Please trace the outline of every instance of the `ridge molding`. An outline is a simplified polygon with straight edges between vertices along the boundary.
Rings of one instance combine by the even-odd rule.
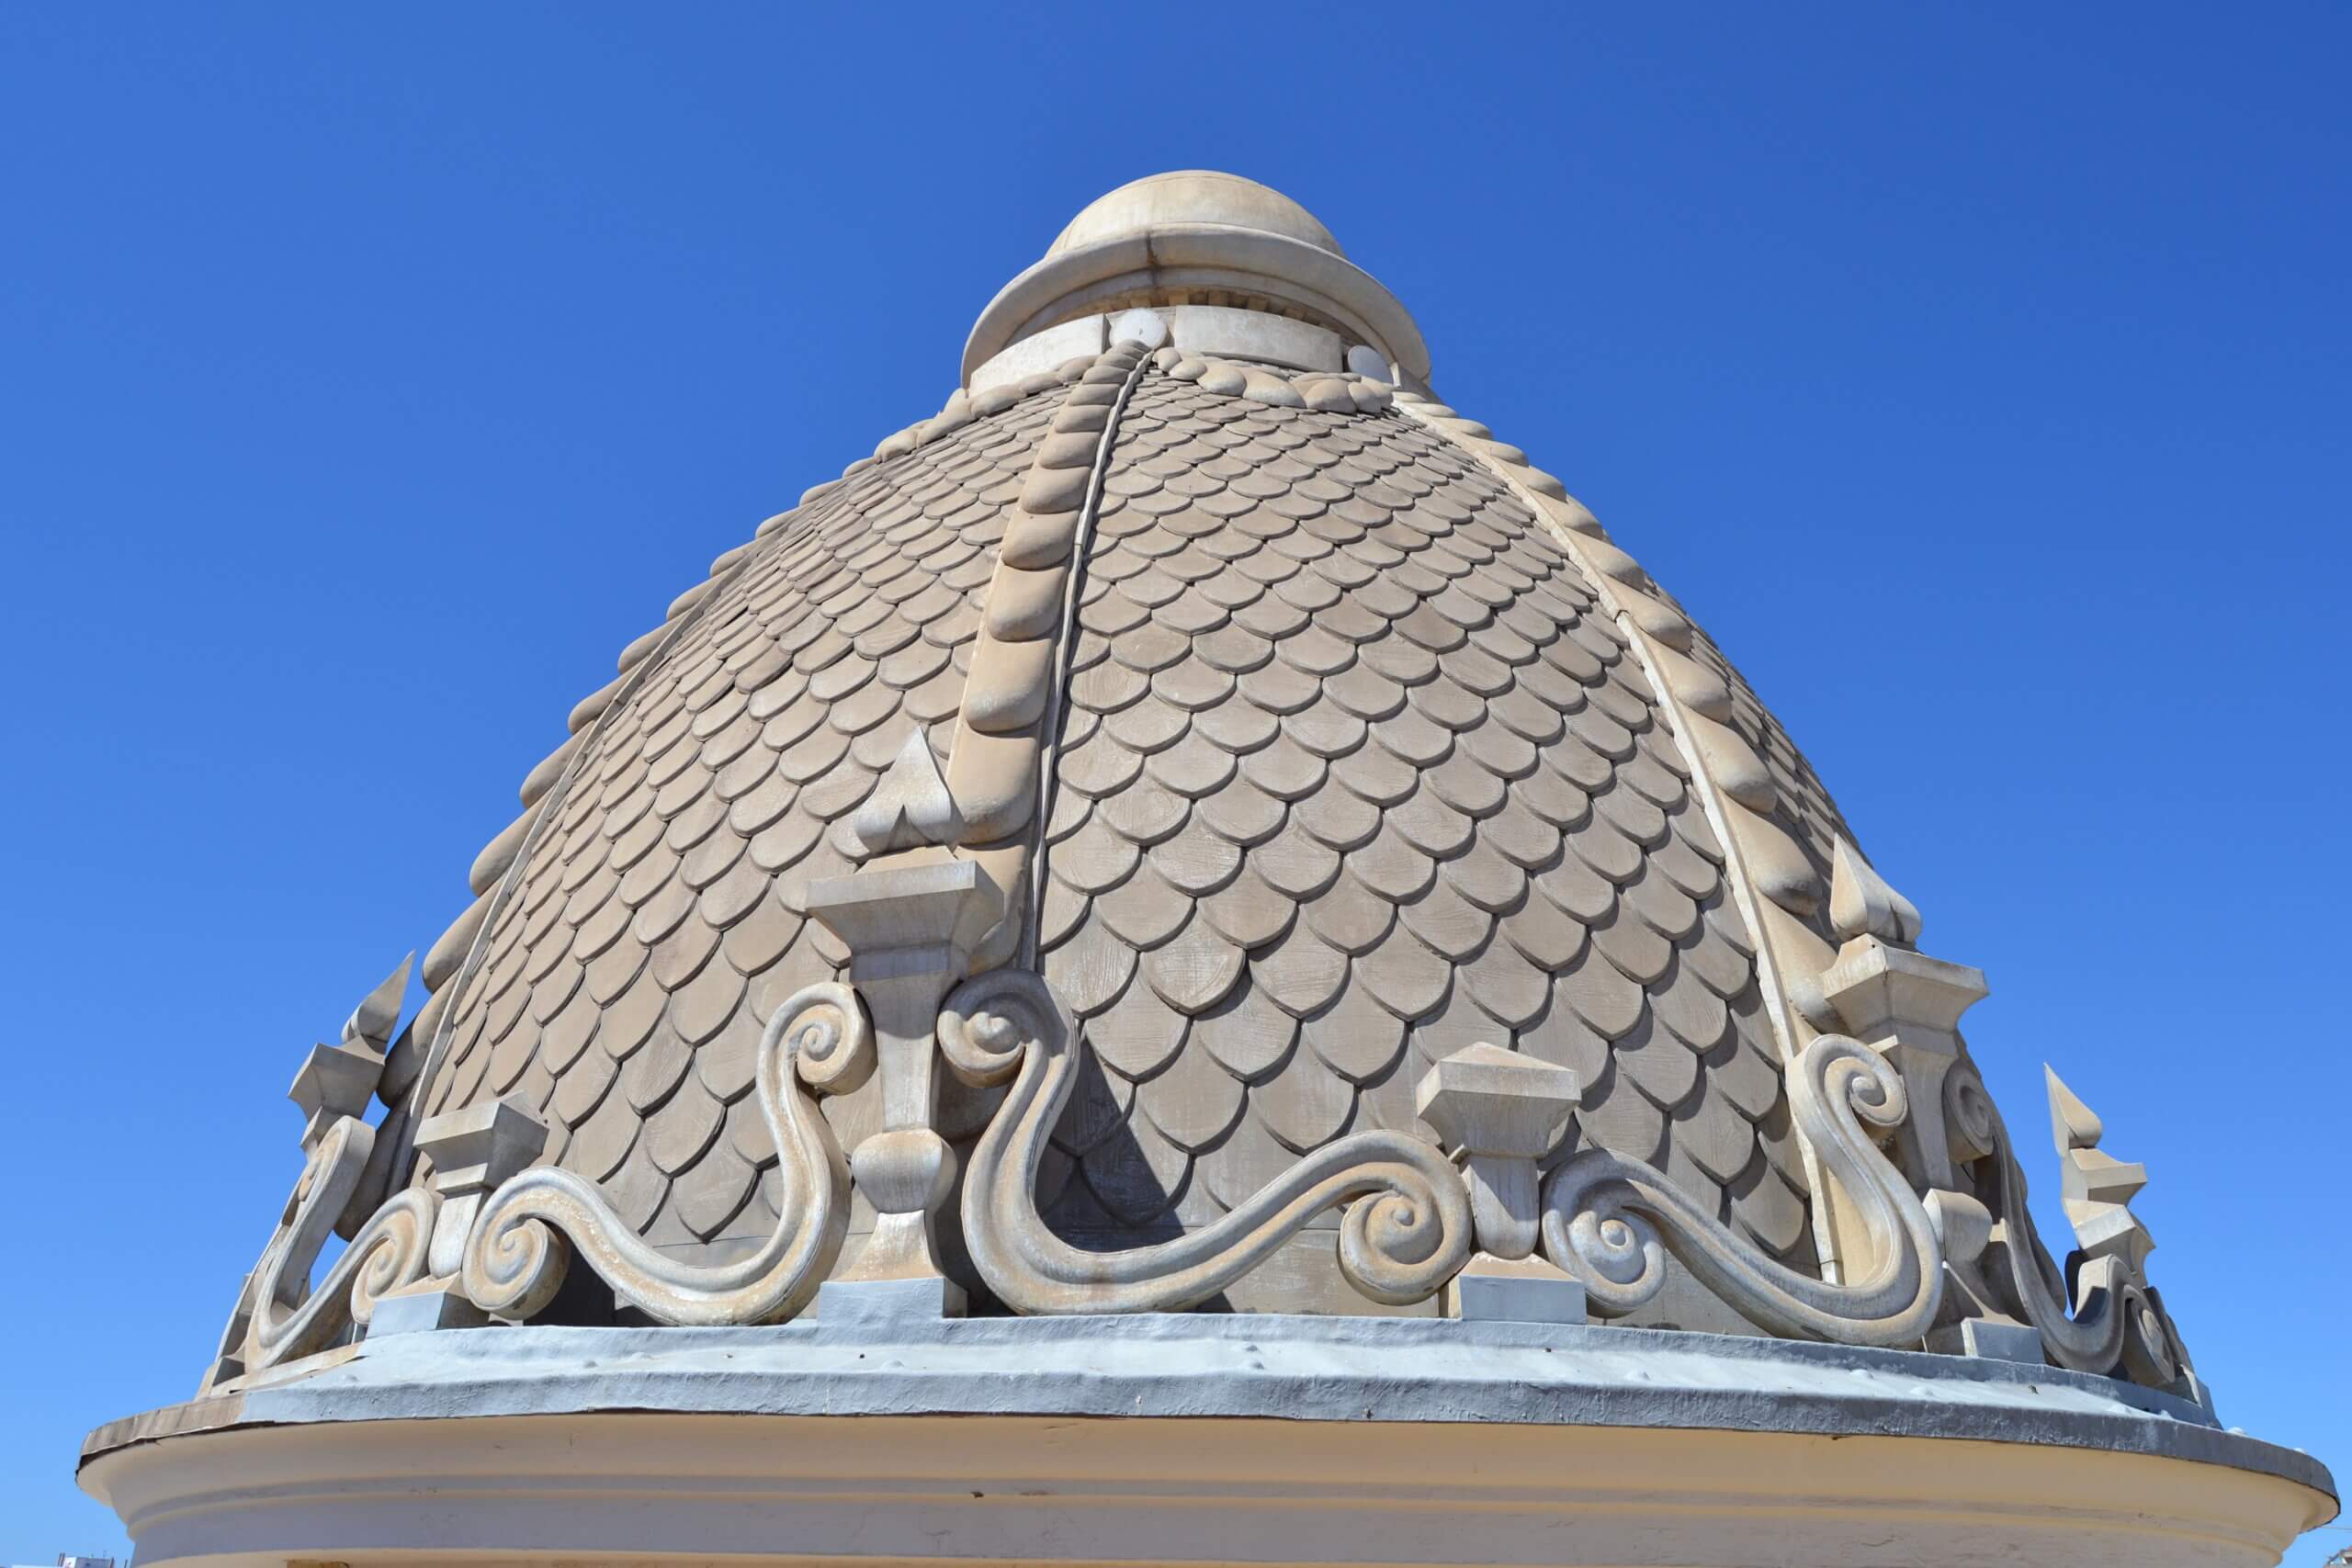
[[[1758,971],[1794,1100],[1801,1087],[1817,1113],[1798,1119],[1825,1288],[1899,1269],[1919,1243],[1889,1234],[1884,1215],[1923,1206],[1940,1248],[1928,1252],[1939,1299],[1904,1335],[1942,1352],[2052,1363],[2166,1390],[2211,1409],[2211,1397],[2144,1268],[2153,1242],[2128,1207],[2145,1173],[2096,1151],[2100,1123],[2051,1075],[2053,1126],[2079,1245],[2062,1273],[2037,1234],[2014,1145],[1958,1034],[1958,1017],[1986,993],[1981,971],[1917,953],[1919,911],[1879,876],[1842,831],[1834,844],[1828,889],[1770,816],[1778,793],[1761,760],[1731,726],[1727,682],[1687,655],[1696,630],[1559,481],[1480,424],[1413,392],[1398,393],[1399,411],[1469,453],[1539,516],[1609,605],[1653,686],[1725,852],[1727,880],[1758,942]],[[1645,1280],[1658,1242],[1617,1214],[1630,1198],[1641,1221],[1690,1206],[1669,1184],[1634,1169],[1568,1180],[1589,1154],[1562,1166],[1546,1190],[1546,1247],[1569,1271]],[[1818,1058],[1829,1047],[1868,1055],[1913,1102],[1909,1117],[1883,1120],[1894,1134],[1895,1161],[1876,1154],[1858,1168],[1819,1112]],[[1817,1333],[1747,1280],[1719,1278],[1719,1246],[1683,1258],[1724,1299],[1777,1333]],[[1555,1233],[1554,1187],[1563,1205],[1599,1180],[1601,1206]],[[1833,952],[1805,919],[1822,912],[1843,946]],[[1856,1079],[1854,1106],[1880,1121]],[[1900,1193],[1878,1190],[1880,1173],[1895,1174]],[[1597,1308],[1608,1310],[1609,1290],[1589,1288]]]
[[[1735,731],[1718,723],[1702,739],[1691,709],[1666,674],[1664,657],[1690,645],[1693,629],[1680,613],[1640,590],[1647,573],[1601,535],[1598,519],[1570,497],[1559,479],[1531,466],[1523,450],[1491,439],[1486,425],[1457,416],[1451,407],[1408,391],[1397,393],[1397,411],[1466,453],[1525,504],[1581,570],[1617,624],[1660,705],[1679,750],[1692,772],[1699,804],[1725,852],[1725,877],[1736,907],[1756,940],[1758,984],[1787,1071],[1803,1045],[1781,951],[1790,923],[1769,920],[1741,826],[1775,830],[1746,809],[1734,818],[1735,796],[1721,776],[1728,761],[1760,777],[1764,770]],[[1854,1263],[1848,1242],[1864,1242],[1865,1236],[1843,1237],[1819,1154],[1809,1138],[1799,1135],[1799,1151],[1805,1170],[1816,1255],[1825,1280],[1836,1282]],[[1701,671],[1693,660],[1676,655],[1693,674]]]

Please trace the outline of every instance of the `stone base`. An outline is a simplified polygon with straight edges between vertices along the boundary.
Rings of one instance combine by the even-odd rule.
[[[815,1319],[831,1328],[851,1325],[885,1326],[962,1317],[967,1310],[967,1293],[956,1283],[939,1276],[886,1280],[831,1280],[820,1285],[814,1310]]]
[[[2211,1390],[2193,1370],[2187,1370],[2174,1390],[2180,1397],[2188,1399],[2218,1423],[2218,1415],[2215,1409]]]
[[[368,1337],[372,1340],[401,1334],[486,1326],[490,1322],[488,1315],[465,1297],[454,1280],[426,1280],[379,1298],[368,1328]]]
[[[1984,1358],[2031,1365],[2045,1365],[2046,1356],[2041,1333],[2030,1325],[1995,1323],[1980,1319],[1967,1319],[1957,1325],[1936,1330],[1928,1337],[1928,1348],[1938,1353]]]
[[[1461,1319],[1531,1323],[1585,1324],[1589,1315],[1583,1284],[1542,1258],[1506,1260],[1481,1252],[1445,1287],[1445,1314]]]

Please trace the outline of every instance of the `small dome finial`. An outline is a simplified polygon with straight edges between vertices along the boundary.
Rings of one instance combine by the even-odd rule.
[[[1065,227],[1046,254],[1048,258],[1105,241],[1182,227],[1220,227],[1281,235],[1343,258],[1346,254],[1328,229],[1296,201],[1269,186],[1235,175],[1214,171],[1188,170],[1153,175],[1124,185],[1090,203]]]
[[[1288,319],[1336,345],[1334,363],[1376,365],[1385,378],[1427,383],[1429,354],[1412,318],[1392,293],[1351,261],[1329,230],[1295,200],[1262,184],[1227,173],[1186,169],[1125,184],[1087,205],[1060,232],[1041,260],[1007,285],[982,313],[967,341],[963,367],[965,380],[1016,345],[1054,333],[1022,355],[1082,353],[1087,321],[1129,309],[1238,310]]]

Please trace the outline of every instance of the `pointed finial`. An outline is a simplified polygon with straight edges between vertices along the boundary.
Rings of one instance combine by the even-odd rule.
[[[893,763],[852,818],[852,829],[870,856],[924,846],[953,846],[964,824],[924,733],[919,729],[910,734]]]
[[[415,954],[413,949],[403,959],[398,967],[360,1001],[342,1028],[341,1040],[347,1044],[362,1044],[380,1055],[387,1052],[401,1011],[407,985]]]
[[[2103,1122],[2045,1063],[2046,1089],[2050,1105],[2053,1142],[2062,1156],[2079,1151],[2096,1148],[2103,1135]]]
[[[1922,931],[1922,919],[1916,907],[1881,877],[1850,841],[1841,837],[1835,841],[1830,910],[1833,928],[1842,942],[1867,934],[1898,946],[1916,946]]]
[[[2053,1137],[2062,1156],[2062,1205],[2075,1229],[2079,1251],[2087,1258],[2119,1258],[2134,1275],[2144,1280],[2145,1260],[2155,1246],[2152,1235],[2128,1205],[2148,1182],[2144,1166],[2119,1161],[2097,1148],[2104,1132],[2100,1119],[2045,1065]]]

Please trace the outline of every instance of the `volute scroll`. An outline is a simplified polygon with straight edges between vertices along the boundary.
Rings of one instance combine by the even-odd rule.
[[[813,1092],[854,1088],[873,1068],[873,1037],[856,996],[848,986],[828,981],[805,987],[786,1000],[769,1021],[758,1047],[755,1093],[779,1155],[778,1224],[756,1251],[733,1262],[706,1268],[681,1263],[647,1244],[623,1221],[594,1182],[554,1167],[534,1167],[508,1179],[486,1201],[465,1242],[461,1286],[474,1304],[495,1316],[526,1321],[553,1300],[575,1250],[616,1293],[665,1324],[705,1326],[779,1322],[793,1315],[809,1300],[839,1254],[849,1219],[849,1170]]]
[[[1374,1301],[1402,1304],[1432,1296],[1468,1259],[1473,1231],[1468,1190],[1454,1165],[1431,1145],[1399,1132],[1366,1132],[1341,1137],[1301,1160],[1216,1223],[1161,1244],[1104,1253],[1077,1248],[1051,1233],[1037,1208],[1034,1193],[1046,1140],[1075,1083],[1079,1043],[1076,1023],[1043,978],[1028,971],[993,970],[966,982],[946,998],[936,1037],[951,1070],[976,1087],[1012,1082],[1007,1097],[969,1156],[962,1208],[965,1242],[974,1264],[1001,1301],[1027,1314],[1175,1311],[1199,1304],[1254,1269],[1319,1212],[1346,1204],[1338,1243],[1340,1269],[1354,1288]]]
[[[373,1150],[377,1130],[354,1116],[334,1120],[314,1148],[287,1207],[285,1220],[256,1270],[240,1365],[248,1373],[315,1353],[331,1346],[350,1325],[368,1324],[377,1298],[423,1276],[437,1200],[429,1190],[411,1190],[393,1196],[371,1215],[315,1287],[310,1283],[311,1270],[334,1222],[351,1201]]]
[[[379,1133],[361,1118],[382,1078],[411,963],[404,961],[356,1007],[335,1044],[318,1044],[306,1057],[288,1094],[304,1113],[302,1168],[258,1259],[245,1279],[201,1388],[208,1392],[233,1379],[329,1348],[371,1320],[378,1297],[416,1280],[425,1271],[438,1198],[428,1190],[403,1191],[379,1204],[372,1204]],[[314,1287],[311,1275],[329,1236],[341,1229],[350,1243]]]
[[[1933,1324],[1940,1302],[1946,1257],[1971,1257],[1984,1245],[1988,1219],[1972,1199],[1937,1191],[1923,1201],[1874,1142],[1869,1128],[1894,1128],[1906,1114],[1906,1098],[1900,1072],[1875,1052],[1847,1036],[1821,1035],[1810,1043],[1789,1067],[1787,1084],[1793,1120],[1849,1194],[1873,1244],[1871,1268],[1857,1280],[1833,1283],[1791,1269],[1732,1230],[1655,1168],[1603,1148],[1586,1148],[1555,1169],[1544,1186],[1543,1247],[1549,1260],[1584,1282],[1591,1308],[1602,1315],[1622,1316],[1655,1298],[1666,1284],[1668,1253],[1756,1325],[1782,1337],[1883,1347],[1916,1346]]]
[[[2032,1325],[2051,1362],[2075,1371],[2116,1377],[2205,1399],[2176,1325],[2146,1277],[2145,1259],[2155,1244],[2127,1206],[2146,1178],[2141,1168],[2116,1161],[2096,1149],[2102,1132],[2098,1120],[2053,1077],[2050,1080],[2054,1137],[2066,1166],[2065,1206],[2080,1242],[2062,1272],[2041,1238],[2027,1201],[2027,1181],[2007,1127],[1972,1063],[1948,1079],[1945,1100],[1952,1129],[1971,1156],[1965,1167],[1990,1205],[1997,1226],[1969,1282]]]

